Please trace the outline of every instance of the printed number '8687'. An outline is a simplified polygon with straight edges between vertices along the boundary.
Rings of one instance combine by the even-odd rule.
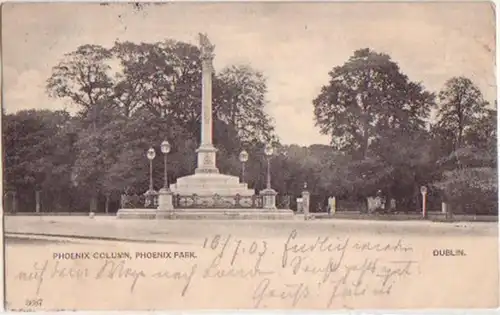
[[[38,307],[42,306],[42,299],[27,299],[25,302],[25,306],[28,307]]]

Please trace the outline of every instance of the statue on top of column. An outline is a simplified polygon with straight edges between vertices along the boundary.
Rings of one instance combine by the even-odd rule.
[[[199,41],[201,49],[201,58],[204,59],[212,59],[214,55],[213,53],[215,46],[216,45],[211,44],[206,34],[200,33],[199,34]]]

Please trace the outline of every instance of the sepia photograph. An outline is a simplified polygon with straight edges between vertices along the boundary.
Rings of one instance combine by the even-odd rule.
[[[9,311],[40,311],[253,310],[257,309],[312,310],[498,308],[499,297],[496,45],[496,14],[493,2],[298,2],[181,2],[5,3],[1,6],[2,52],[2,191],[4,307]]]

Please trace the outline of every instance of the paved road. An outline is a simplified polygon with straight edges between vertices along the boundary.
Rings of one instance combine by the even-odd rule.
[[[120,220],[113,217],[69,217],[55,216],[33,217],[12,216],[5,218],[5,233],[20,233],[43,234],[58,236],[82,236],[98,238],[109,238],[158,241],[158,240],[171,241],[178,239],[200,238],[212,234],[235,234],[251,237],[259,236],[284,237],[295,229],[302,234],[306,234],[311,236],[321,234],[361,234],[413,236],[425,237],[446,236],[464,236],[468,237],[481,236],[489,236],[498,237],[498,227],[496,223],[473,222],[456,223],[446,223],[423,221],[379,221],[357,220],[318,220],[310,221],[288,220],[270,220],[266,221],[248,220],[222,220],[218,221],[204,220]]]

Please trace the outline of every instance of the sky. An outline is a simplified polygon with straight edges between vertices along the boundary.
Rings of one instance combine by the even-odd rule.
[[[269,103],[266,110],[274,121],[277,133],[282,143],[304,145],[329,143],[329,136],[321,135],[314,121],[312,100],[318,95],[322,86],[328,84],[328,73],[333,67],[344,64],[356,49],[367,48],[389,54],[411,80],[421,82],[429,91],[438,92],[449,78],[462,75],[471,78],[491,103],[496,99],[495,60],[495,18],[494,3],[477,1],[473,3],[461,2],[379,3],[357,2],[280,2],[172,3],[146,6],[140,11],[133,4],[117,3],[104,6],[94,3],[7,3],[2,6],[3,105],[7,114],[23,109],[66,109],[72,113],[77,109],[70,103],[48,97],[45,91],[45,82],[62,56],[83,44],[97,44],[110,48],[115,41],[155,42],[170,38],[198,45],[197,32],[205,32],[215,46],[215,71],[234,64],[245,64],[263,72],[267,80]]]

